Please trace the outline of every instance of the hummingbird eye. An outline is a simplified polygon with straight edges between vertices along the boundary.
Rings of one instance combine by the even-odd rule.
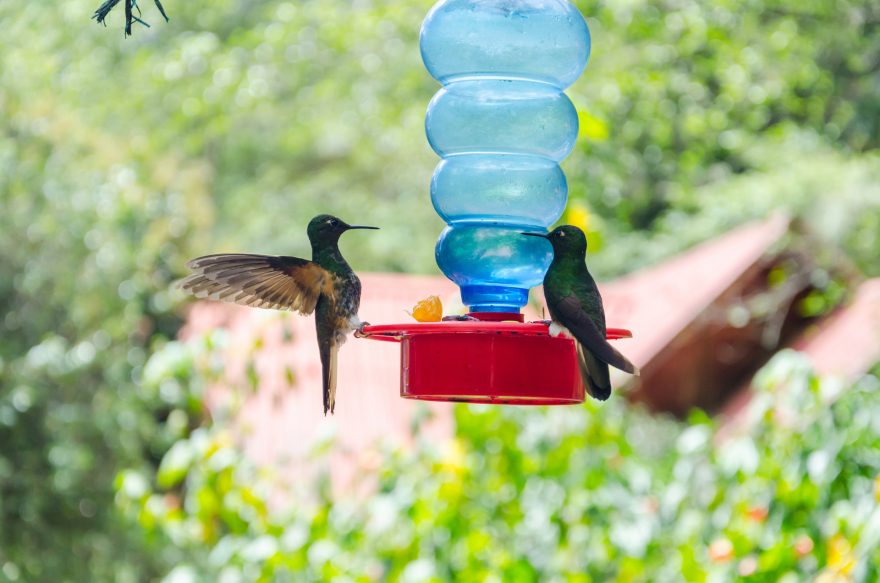
[[[335,227],[339,225],[339,221],[337,219],[333,218],[327,221],[331,226]]]

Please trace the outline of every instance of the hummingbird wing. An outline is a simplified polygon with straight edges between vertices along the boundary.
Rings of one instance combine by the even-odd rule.
[[[194,272],[179,283],[183,290],[199,298],[206,298],[254,307],[297,311],[305,316],[313,312],[322,293],[329,293],[332,280],[330,273],[312,261],[290,256],[271,256],[251,254],[218,254],[200,257],[191,261],[186,265]]]
[[[566,327],[583,347],[587,351],[593,355],[600,361],[631,374],[638,375],[640,370],[611,345],[584,308],[579,298],[575,295],[569,295],[561,300],[556,307],[562,325]]]

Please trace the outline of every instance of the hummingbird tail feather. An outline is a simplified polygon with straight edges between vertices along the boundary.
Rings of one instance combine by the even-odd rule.
[[[333,341],[319,344],[322,365],[323,397],[324,414],[327,415],[328,411],[333,415],[335,408],[336,391],[337,379],[337,362],[338,344]]]
[[[633,375],[635,376],[639,376],[641,370],[637,367],[615,348],[614,353],[616,357],[614,361],[609,363],[611,365],[618,369]]]
[[[580,343],[576,342],[580,374],[585,387],[593,398],[603,401],[607,400],[611,394],[611,388],[608,365],[602,362],[593,355]]]
[[[331,414],[335,413],[335,407],[337,384],[337,358],[339,345],[336,343],[331,344],[329,375],[329,386],[328,390],[329,394],[329,405]]]
[[[587,377],[588,384],[587,385],[588,390],[591,396],[598,400],[603,401],[607,400],[611,394],[611,387],[609,386],[604,388],[599,386],[593,381],[591,377]]]
[[[556,308],[559,312],[560,320],[576,339],[581,344],[585,346],[586,351],[602,362],[629,373],[634,373],[637,369],[632,363],[608,342],[605,332],[604,325],[600,328],[585,309],[580,299],[574,294],[559,301]]]

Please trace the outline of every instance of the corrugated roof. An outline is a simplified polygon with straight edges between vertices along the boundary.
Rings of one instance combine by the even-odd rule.
[[[840,307],[832,314],[807,330],[787,347],[803,353],[809,357],[817,373],[837,377],[847,382],[855,381],[880,361],[880,278],[866,281],[860,284],[850,302]],[[728,402],[723,411],[724,425],[719,435],[721,440],[748,427],[747,406],[753,395],[750,381]]]
[[[622,345],[633,362],[644,368],[683,330],[703,312],[747,270],[762,258],[771,246],[787,232],[790,220],[780,215],[767,220],[744,225],[669,260],[613,281],[601,287],[606,310],[606,319],[611,326],[632,329],[634,339]]]

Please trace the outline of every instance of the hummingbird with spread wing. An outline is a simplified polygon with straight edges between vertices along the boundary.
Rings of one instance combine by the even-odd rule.
[[[607,341],[604,308],[598,288],[586,265],[587,240],[582,230],[573,225],[563,225],[548,233],[524,232],[523,235],[545,238],[552,244],[554,257],[543,281],[545,299],[551,316],[550,329],[551,337],[563,333],[575,339],[581,376],[585,387],[593,397],[599,400],[607,400],[611,393],[609,365],[634,375],[639,375],[639,370]]]
[[[324,214],[315,217],[310,221],[307,231],[312,250],[312,261],[290,256],[273,256],[250,254],[218,254],[199,257],[186,264],[193,273],[180,282],[181,289],[199,298],[205,298],[261,308],[295,311],[304,315],[315,313],[316,327],[322,370],[324,415],[335,410],[337,375],[337,351],[346,339],[348,333],[364,326],[357,315],[361,293],[361,282],[341,254],[338,245],[339,237],[347,231],[357,229],[377,229],[378,227],[350,225],[334,216]]]

